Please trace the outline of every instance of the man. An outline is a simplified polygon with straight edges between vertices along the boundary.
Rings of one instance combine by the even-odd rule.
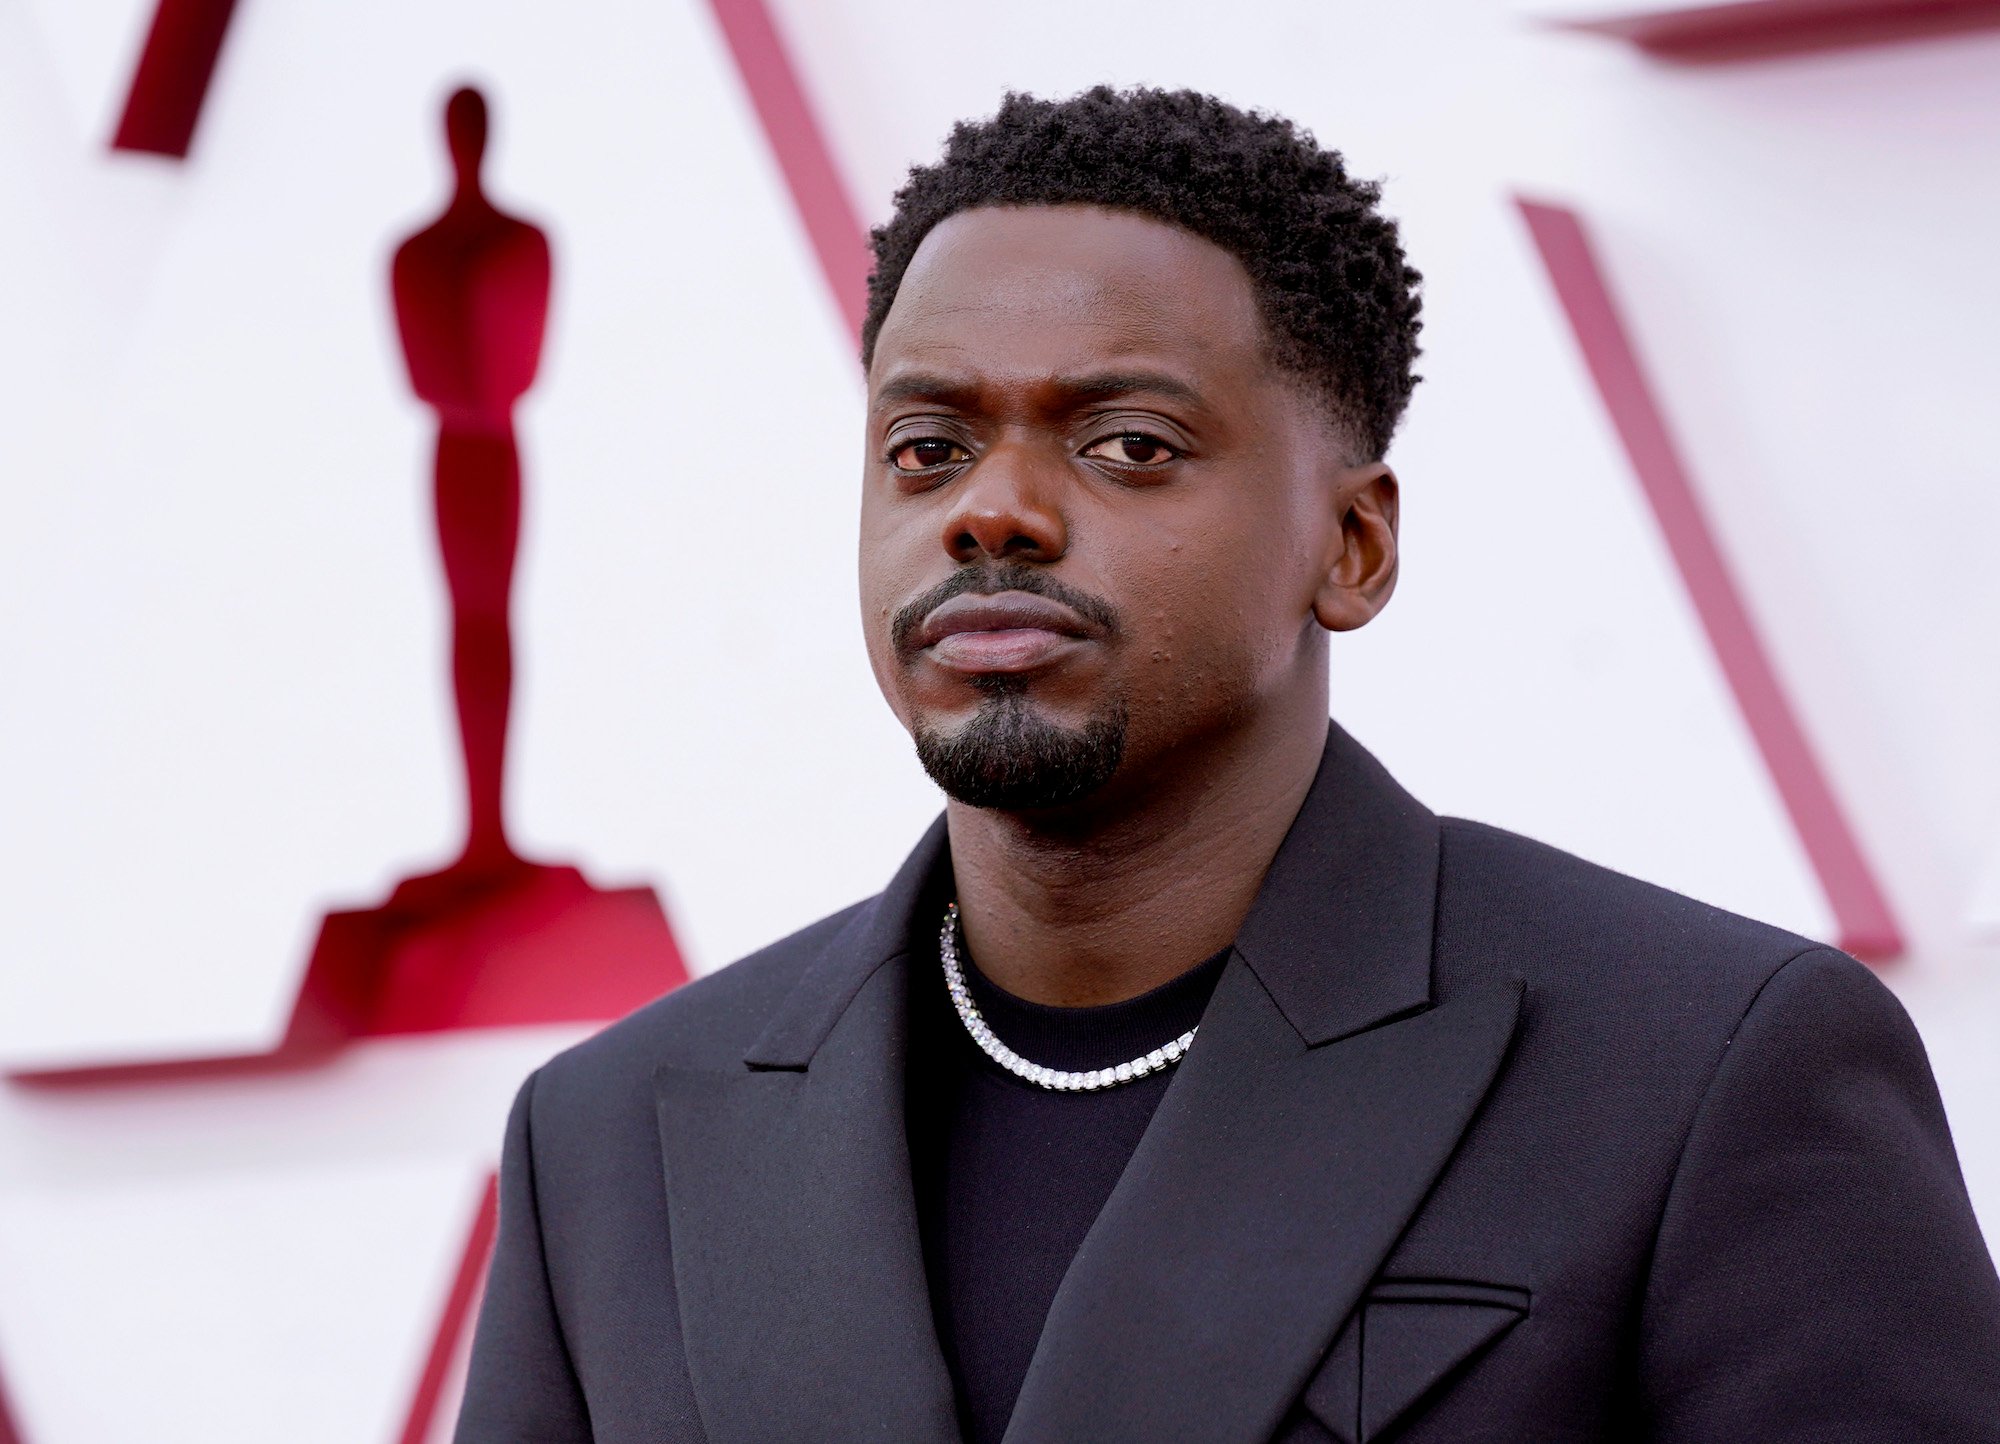
[[[883,893],[676,993],[548,1064],[522,1089],[506,1140],[500,1232],[459,1433],[461,1440],[918,1441],[1096,1444],[1148,1441],[2000,1440],[2000,1285],[1971,1213],[1921,1045],[1891,996],[1850,958],[1483,826],[1434,817],[1327,718],[1330,634],[1362,626],[1387,603],[1397,575],[1397,483],[1382,459],[1413,382],[1418,283],[1376,196],[1301,131],[1194,94],[1098,90],[1058,104],[1016,96],[913,176],[873,243],[860,587],[875,674],[948,807]]]

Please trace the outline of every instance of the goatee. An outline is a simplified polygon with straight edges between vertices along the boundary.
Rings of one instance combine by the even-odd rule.
[[[1057,808],[1080,800],[1107,783],[1118,770],[1125,750],[1128,716],[1122,701],[1080,727],[1065,727],[1050,721],[1031,706],[1019,678],[988,678],[982,689],[989,695],[970,722],[947,736],[921,727],[915,730],[916,753],[927,774],[952,799],[973,807],[1009,811]]]

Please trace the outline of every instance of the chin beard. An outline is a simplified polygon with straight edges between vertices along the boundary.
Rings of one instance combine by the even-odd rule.
[[[1121,700],[1079,728],[1062,727],[1037,714],[1014,678],[987,688],[989,695],[969,723],[947,736],[919,726],[913,733],[918,757],[927,774],[951,799],[973,807],[1009,811],[1055,808],[1079,801],[1108,782],[1119,768],[1125,749],[1129,715]]]

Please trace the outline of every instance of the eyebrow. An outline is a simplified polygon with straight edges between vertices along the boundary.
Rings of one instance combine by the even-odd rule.
[[[1200,392],[1188,382],[1162,372],[1142,371],[1109,371],[1058,380],[1058,389],[1072,401],[1095,401],[1142,393],[1157,395],[1195,406],[1202,406],[1204,399]]]
[[[954,405],[961,399],[976,395],[979,389],[976,383],[933,373],[909,373],[884,383],[876,395],[872,409],[879,410],[890,404],[911,401],[934,401]]]
[[[1159,395],[1197,408],[1206,404],[1202,394],[1191,384],[1164,372],[1145,370],[1115,370],[1052,378],[1047,384],[1059,395],[1061,409],[1070,409],[1083,404],[1139,394]],[[976,380],[933,373],[909,373],[885,382],[876,395],[872,409],[878,411],[890,405],[911,401],[931,401],[959,408],[976,399],[983,388]]]

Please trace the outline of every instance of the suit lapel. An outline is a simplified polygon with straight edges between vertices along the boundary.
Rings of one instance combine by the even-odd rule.
[[[1168,1438],[1239,1444],[1268,1439],[1441,1171],[1499,1070],[1518,1017],[1521,987],[1513,981],[1466,989],[1435,1005],[1430,995],[1430,953],[1438,861],[1436,820],[1335,727],[1318,778],[1269,873],[1185,1063],[1058,1291],[1006,1437],[1009,1444],[1117,1443]]]
[[[944,848],[940,826],[913,855],[889,890],[838,937],[808,971],[742,1065],[721,1071],[663,1066],[655,1077],[675,1273],[689,1367],[710,1444],[759,1444],[794,1439],[956,1440],[954,1399],[932,1322],[911,1184],[903,1110],[907,921]]]
[[[1174,1438],[1210,1444],[1267,1440],[1434,1181],[1496,1073],[1514,1026],[1520,988],[1508,983],[1470,991],[1413,1018],[1313,1050],[1305,1047],[1246,966],[1231,965],[1179,1077],[1059,1289],[1006,1437],[1009,1444],[1118,1443]]]

